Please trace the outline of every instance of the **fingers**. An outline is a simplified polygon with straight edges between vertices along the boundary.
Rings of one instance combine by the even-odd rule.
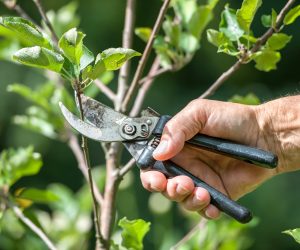
[[[214,219],[218,218],[220,211],[214,206],[210,204],[210,196],[207,190],[203,188],[199,187],[194,187],[194,183],[189,177],[185,176],[177,176],[171,179],[167,179],[162,173],[155,171],[150,171],[146,172],[141,172],[141,178],[144,188],[152,192],[161,192],[164,196],[173,201],[181,203],[184,208],[190,211],[196,211],[200,214],[207,218]]]
[[[158,160],[164,160],[169,159],[176,155],[183,147],[185,141],[191,138],[200,131],[203,127],[206,120],[206,111],[203,109],[199,109],[199,100],[195,100],[189,104],[180,112],[169,121],[166,125],[164,129],[160,144],[156,149],[153,154],[154,158]]]

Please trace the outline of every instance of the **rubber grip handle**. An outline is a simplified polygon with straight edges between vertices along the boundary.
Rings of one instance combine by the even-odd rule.
[[[232,141],[200,134],[198,134],[186,142],[203,149],[211,151],[216,153],[221,154],[240,160],[253,164],[266,168],[276,168],[278,160],[277,156],[270,152],[260,149],[236,143]]]
[[[172,177],[180,175],[185,175],[191,178],[196,186],[205,188],[209,193],[211,197],[210,203],[212,204],[225,213],[235,219],[241,223],[248,223],[252,218],[252,213],[246,208],[242,206],[236,202],[230,199],[225,195],[209,185],[189,172],[173,163],[172,161],[166,161],[162,162],[160,161],[156,161],[152,169],[154,169],[163,173],[168,177]]]

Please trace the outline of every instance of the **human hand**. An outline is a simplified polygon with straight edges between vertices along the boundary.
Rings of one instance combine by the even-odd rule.
[[[227,195],[232,199],[236,199],[251,191],[268,179],[279,173],[297,169],[299,157],[294,154],[299,149],[300,141],[300,116],[298,118],[300,97],[290,97],[281,99],[258,106],[253,106],[198,99],[193,101],[166,124],[159,146],[154,153],[154,157],[158,160],[172,159],[178,165],[183,167],[210,185]],[[181,203],[186,209],[199,212],[209,218],[218,218],[219,210],[209,203],[210,199],[209,193],[203,188],[195,187],[191,179],[185,176],[178,176],[167,180],[163,174],[155,171],[141,172],[141,179],[144,187],[150,191],[162,192],[167,198]],[[272,170],[259,167],[240,161],[194,148],[190,146],[184,146],[184,142],[200,132],[212,136],[232,140],[240,143],[274,152],[279,156],[279,165],[277,169]],[[294,134],[298,132],[298,137]]]

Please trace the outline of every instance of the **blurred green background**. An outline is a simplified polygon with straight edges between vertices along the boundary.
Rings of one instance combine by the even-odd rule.
[[[32,86],[36,86],[45,79],[40,71],[31,69],[5,61],[0,61],[0,150],[11,147],[34,145],[36,150],[42,154],[44,162],[44,167],[38,176],[24,179],[20,186],[27,184],[37,187],[45,187],[50,183],[58,182],[66,185],[76,192],[84,182],[75,160],[72,154],[66,145],[46,138],[12,124],[11,120],[13,115],[22,114],[28,103],[15,94],[7,93],[6,89],[8,84],[15,83],[22,83]],[[299,249],[299,245],[287,236],[280,233],[286,229],[300,227],[300,196],[298,191],[299,187],[300,171],[276,177],[239,201],[251,209],[259,221],[258,225],[249,229],[253,244],[250,249],[263,250],[283,249],[288,250]],[[200,49],[191,63],[180,71],[175,73],[169,73],[158,78],[147,96],[144,107],[150,106],[161,113],[174,114],[209,87],[212,82],[236,60],[223,54],[217,54],[215,47],[209,44],[204,36]],[[253,64],[245,65],[216,92],[212,99],[227,100],[236,94],[245,95],[251,92],[256,94],[263,102],[283,96],[297,94],[299,86],[300,45],[300,35],[299,31],[300,19],[292,25],[286,28],[286,33],[293,36],[292,40],[282,52],[282,57],[277,70],[266,73],[256,70]],[[144,190],[140,184],[138,170],[134,169],[131,177],[132,185],[120,191],[118,198],[119,217],[126,216],[131,219],[140,218],[153,222],[151,232],[146,238],[146,249],[158,249],[158,244],[163,238],[174,237],[179,239],[188,229],[188,223],[176,205],[172,204],[172,210],[162,214],[153,213],[148,205],[149,193]],[[121,47],[124,12],[126,1],[122,0],[99,1],[95,0],[78,0],[79,8],[77,12],[81,19],[79,28],[87,34],[85,41],[86,45],[95,53],[110,47]],[[137,15],[136,26],[152,26],[162,1],[154,1],[137,1]],[[261,24],[259,16],[270,13],[271,7],[278,11],[286,1],[265,1],[259,11],[253,29],[257,37],[265,31]],[[220,1],[215,12],[215,19],[208,27],[213,28],[218,27],[220,12],[227,2],[233,7],[239,7],[240,1],[235,1]],[[100,146],[95,143],[91,143],[92,165],[102,165],[105,158],[99,158]],[[39,16],[31,0],[23,0],[19,2],[29,14],[38,21]],[[46,9],[57,9],[69,2],[65,0],[43,1]],[[135,36],[133,49],[142,52],[145,44]],[[15,15],[7,10],[0,4],[0,14]],[[98,100],[109,104],[108,100],[100,94]],[[115,91],[116,87],[117,76],[110,85]],[[133,60],[133,67],[135,67],[137,60]]]

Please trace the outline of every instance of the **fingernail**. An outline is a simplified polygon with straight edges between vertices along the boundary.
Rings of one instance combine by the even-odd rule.
[[[181,195],[184,195],[189,193],[190,191],[183,186],[181,185],[177,185],[176,192]]]
[[[154,157],[162,154],[167,150],[168,146],[168,141],[166,140],[162,140],[159,144],[157,148],[154,150],[153,155]]]
[[[200,188],[196,189],[196,191],[194,195],[194,199],[193,197],[194,202],[198,204],[202,204],[203,202],[203,195],[201,193],[203,192],[199,189]]]
[[[206,208],[205,215],[206,217],[211,219],[215,219],[214,218],[210,213],[209,211],[211,210],[207,209]]]

